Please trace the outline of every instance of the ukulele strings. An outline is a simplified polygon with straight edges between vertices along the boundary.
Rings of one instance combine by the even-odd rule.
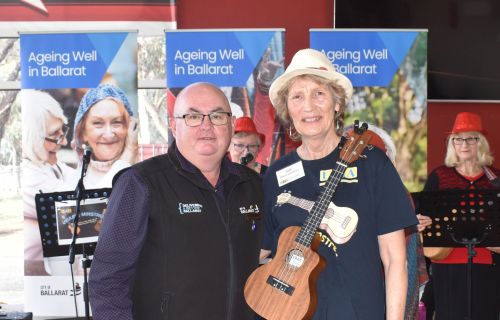
[[[307,199],[302,199],[291,196],[290,200],[286,201],[293,205],[300,207],[300,208],[306,210],[309,214],[314,204],[314,201],[306,200]],[[325,217],[338,223],[343,222],[348,215],[341,212],[340,210],[335,212],[333,208],[331,208],[328,206],[326,210]]]
[[[281,265],[281,267],[278,273],[278,279],[288,284],[293,272],[297,269],[300,269],[290,265],[288,257],[285,257],[285,263]],[[346,170],[334,170],[332,177],[326,183],[331,185],[331,184],[336,181],[340,180]],[[306,224],[309,226],[320,225],[321,220],[320,220],[318,224],[318,219],[322,219],[323,215],[322,214],[320,218],[317,214],[316,216],[309,216],[312,218],[305,221],[305,225],[301,228],[304,228]],[[304,245],[300,244],[296,241],[294,241],[295,243],[294,247],[288,252],[291,252],[297,250],[303,253],[306,252],[311,252]],[[340,163],[345,166],[350,163],[352,159],[355,155],[353,151],[351,151],[346,161],[342,158],[337,161],[337,163],[341,162]],[[319,204],[319,205],[322,211],[326,211],[325,208],[321,208],[325,206],[324,202]],[[330,195],[327,197],[331,198],[335,190],[332,190]],[[357,141],[349,140],[350,144],[357,143]],[[308,259],[308,256],[304,256],[304,260]],[[305,249],[306,250],[301,250],[301,247]],[[313,230],[314,234],[317,230]],[[350,145],[348,149],[350,151]],[[304,235],[305,238],[308,235]]]

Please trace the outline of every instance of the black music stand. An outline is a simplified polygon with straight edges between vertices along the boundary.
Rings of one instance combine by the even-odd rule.
[[[429,216],[434,222],[422,232],[424,247],[457,247],[457,244],[467,247],[468,259],[466,276],[467,290],[467,320],[472,320],[472,272],[473,258],[476,254],[474,247],[487,247],[500,246],[500,190],[451,190],[433,191],[412,193],[416,206],[416,212]]]
[[[44,193],[35,194],[35,200],[38,222],[42,241],[42,245],[44,260],[47,259],[61,257],[67,257],[72,239],[72,231],[68,230],[71,227],[74,215],[76,214],[74,206],[71,205],[76,199],[74,191],[64,191],[66,192]],[[74,253],[83,255],[82,265],[84,274],[83,295],[86,309],[88,309],[89,301],[88,294],[87,270],[90,266],[91,260],[86,258],[90,255],[93,255],[97,242],[98,230],[95,226],[101,223],[105,208],[97,199],[108,199],[111,193],[111,188],[86,190],[81,198],[92,203],[87,207],[83,206],[80,215],[84,217],[79,220],[80,232],[84,235],[75,242],[82,245],[74,247]],[[93,228],[94,231],[89,231],[85,228]],[[78,290],[74,288],[74,295],[76,295]]]

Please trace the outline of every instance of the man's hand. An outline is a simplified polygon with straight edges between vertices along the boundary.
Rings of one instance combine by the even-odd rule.
[[[127,137],[126,138],[124,149],[120,158],[120,159],[125,161],[131,165],[137,163],[138,143],[138,132],[139,130],[137,121],[134,117],[130,117],[129,120]]]

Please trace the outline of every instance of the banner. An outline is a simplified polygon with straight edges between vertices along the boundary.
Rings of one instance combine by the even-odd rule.
[[[73,297],[77,295],[78,309],[83,316],[81,256],[78,256],[73,266],[76,282],[74,289],[71,281],[67,247],[60,247],[67,244],[74,231],[83,238],[86,234],[94,245],[100,229],[100,222],[91,217],[104,218],[106,201],[101,199],[98,209],[87,210],[83,201],[82,217],[76,229],[72,228],[70,210],[72,201],[52,203],[55,197],[50,197],[42,203],[35,203],[35,198],[41,194],[68,194],[74,191],[82,174],[83,156],[84,149],[90,149],[92,154],[83,181],[86,191],[110,189],[113,176],[120,170],[137,162],[138,139],[137,74],[137,33],[124,32],[104,33],[80,33],[20,34],[20,41],[22,82],[21,99],[23,140],[23,156],[21,186],[22,190],[25,234],[25,309],[39,316],[72,316],[76,313]]]
[[[237,117],[246,116],[252,117],[259,132],[265,135],[265,143],[257,159],[258,163],[268,164],[277,145],[277,133],[280,124],[275,121],[274,110],[270,102],[268,95],[269,86],[276,77],[283,72],[284,52],[284,30],[280,29],[266,30],[259,30],[182,30],[166,32],[166,75],[170,98],[168,102],[169,113],[171,116],[176,93],[182,88],[192,83],[199,82],[210,82],[222,88],[230,102],[233,115]]]
[[[21,58],[22,88],[27,89],[77,88],[82,87],[87,88],[96,87],[100,82],[128,34],[124,33],[97,33],[89,34],[69,33],[67,34],[24,34],[20,36]]]
[[[386,131],[395,142],[396,166],[406,186],[411,190],[418,190],[422,188],[421,181],[425,181],[427,150],[426,146],[427,130],[427,30],[394,30],[310,29],[310,47],[323,52],[335,66],[336,70],[349,78],[355,88],[353,97],[348,107],[345,124],[350,125],[356,119],[368,122]]]

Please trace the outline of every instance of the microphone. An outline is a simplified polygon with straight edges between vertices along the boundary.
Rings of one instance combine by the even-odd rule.
[[[254,158],[253,154],[249,153],[248,154],[240,159],[240,164],[245,165],[246,165],[254,159]]]
[[[91,158],[92,150],[90,147],[85,144],[82,145],[83,151],[83,157],[82,162],[83,160],[82,167],[82,177],[86,175],[86,172]]]
[[[69,262],[71,265],[74,263],[76,251],[75,252],[75,247],[79,222],[80,210],[80,203],[83,198],[83,195],[85,191],[83,180],[86,174],[87,169],[90,162],[92,151],[90,147],[85,144],[82,144],[83,154],[81,175],[76,187],[75,191],[76,207],[76,212],[75,217],[73,221],[73,234],[69,249]]]

